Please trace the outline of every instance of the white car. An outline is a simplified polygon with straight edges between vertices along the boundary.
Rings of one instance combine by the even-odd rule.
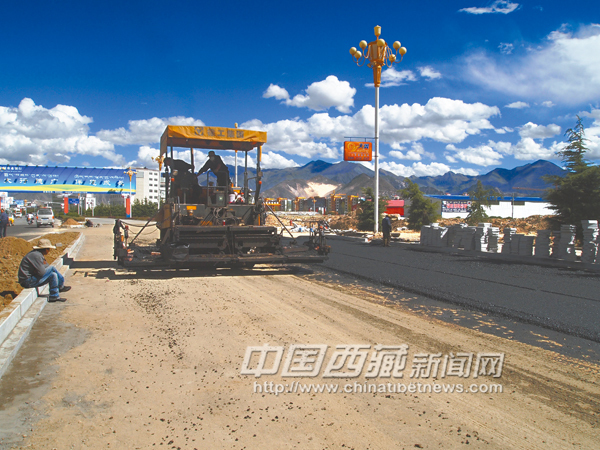
[[[45,225],[49,226],[54,227],[54,216],[53,212],[51,208],[41,208],[37,210],[36,219],[37,227]]]

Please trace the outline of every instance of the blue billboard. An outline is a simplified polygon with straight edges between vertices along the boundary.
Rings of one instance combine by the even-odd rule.
[[[4,165],[0,165],[0,191],[19,192],[66,193],[94,193],[98,194],[119,193],[127,194],[131,191],[134,195],[136,190],[136,178],[135,174],[130,178],[126,170],[120,169],[63,167]]]

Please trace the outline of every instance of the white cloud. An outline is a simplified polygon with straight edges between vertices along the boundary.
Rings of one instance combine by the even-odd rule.
[[[506,126],[501,128],[496,128],[495,131],[498,134],[504,134],[509,133],[515,131],[511,128]]]
[[[550,147],[545,147],[541,142],[537,142],[531,137],[523,137],[515,144],[508,142],[497,142],[489,141],[486,147],[489,147],[494,153],[512,155],[515,159],[522,160],[556,159],[556,152],[560,150],[565,145],[560,142],[553,142]],[[532,128],[532,134],[536,135],[536,130]],[[526,130],[526,135],[530,132]]]
[[[553,102],[551,101],[545,101],[541,103],[542,106],[550,108],[554,106],[555,106]]]
[[[341,152],[335,145],[328,140],[328,142],[323,142],[318,134],[312,133],[312,127],[310,123],[302,121],[298,119],[288,120],[284,120],[268,124],[264,124],[260,121],[256,119],[242,124],[242,128],[252,129],[266,131],[268,136],[268,142],[264,147],[265,151],[283,152],[292,155],[302,156],[308,158],[337,159],[341,158]],[[326,114],[318,114],[314,116],[330,117]]]
[[[588,117],[594,119],[594,122],[589,126],[585,128],[585,136],[587,140],[585,144],[588,150],[586,153],[586,158],[596,160],[600,159],[600,109],[593,109],[589,112],[580,112],[579,117]]]
[[[424,164],[421,162],[415,162],[410,166],[406,166],[402,164],[393,162],[386,162],[379,164],[380,169],[391,172],[398,176],[410,177],[411,176],[433,176],[442,175],[452,170],[448,165],[435,162],[428,164]]]
[[[81,115],[74,106],[58,105],[50,109],[35,104],[31,98],[24,98],[17,107],[0,107],[0,161],[9,162],[15,164],[43,165],[51,162],[65,165],[75,155],[101,156],[120,166],[126,162],[123,157],[115,153],[113,144],[93,136],[89,136],[89,125],[94,119]]]
[[[527,137],[528,138],[523,138],[516,144],[511,146],[510,152],[517,160],[548,159],[557,159],[556,152],[564,147],[563,143],[554,142],[551,147],[547,148],[542,144],[535,141],[531,138]]]
[[[426,78],[429,80],[438,79],[442,77],[441,73],[437,71],[430,66],[426,66],[422,67],[419,67],[418,69],[420,73],[421,77]]]
[[[385,105],[380,108],[380,136],[381,142],[389,145],[396,150],[403,150],[401,143],[416,142],[424,138],[445,143],[459,143],[471,135],[477,135],[483,130],[494,129],[488,119],[492,116],[499,114],[499,109],[479,103],[468,104],[461,101],[435,97],[431,99],[424,105],[417,104]],[[340,143],[348,136],[369,138],[373,136],[374,122],[374,108],[370,105],[366,105],[353,116],[347,115],[333,117],[326,113],[316,113],[306,120],[296,118],[265,124],[258,120],[249,121],[241,126],[245,128],[267,131],[268,139],[265,150],[311,158],[332,159],[341,158]],[[412,153],[404,155],[404,159],[408,158],[417,159],[417,155],[434,157],[423,150],[421,143],[412,146]]]
[[[557,125],[553,124],[547,126],[539,125],[529,122],[523,126],[519,130],[519,134],[522,138],[543,139],[549,138],[561,133],[561,127]]]
[[[336,76],[330,75],[325,80],[312,83],[306,90],[306,95],[299,94],[291,98],[287,90],[276,85],[271,84],[263,94],[264,99],[273,97],[290,106],[301,107],[306,107],[312,110],[319,111],[326,110],[332,107],[343,113],[349,113],[354,104],[354,96],[357,90],[351,87],[347,81],[340,81]]]
[[[393,67],[389,67],[388,69],[383,71],[381,75],[381,87],[392,87],[396,86],[405,85],[407,81],[416,81],[417,79],[413,71],[407,70],[398,71]],[[366,86],[373,87],[375,83],[367,83]]]
[[[261,167],[268,169],[279,169],[291,167],[297,167],[300,165],[292,160],[288,159],[277,153],[272,151],[263,153],[261,163]]]
[[[471,7],[460,9],[459,12],[464,12],[477,15],[493,13],[509,14],[519,8],[519,4],[503,0],[496,0],[490,5],[486,7]]]
[[[455,162],[458,160],[472,164],[486,167],[492,165],[498,165],[503,157],[500,153],[494,150],[491,145],[483,145],[476,147],[470,147],[463,149],[456,148],[453,144],[449,144],[446,148],[454,153],[445,156],[449,162]]]
[[[512,54],[512,53],[514,49],[514,44],[508,43],[501,43],[498,47],[501,53],[504,54]]]
[[[115,130],[101,130],[95,135],[105,141],[111,142],[116,145],[145,145],[159,142],[161,136],[168,125],[197,126],[204,126],[203,121],[188,117],[177,116],[168,118],[160,118],[154,117],[150,119],[136,120],[132,120],[128,121],[128,130],[122,127]]]
[[[512,95],[544,101],[548,105],[548,96],[553,103],[572,104],[596,101],[600,96],[600,26],[593,25],[580,28],[579,33],[570,33],[561,29],[550,34],[545,43],[520,55],[515,55],[509,60],[482,52],[468,56],[465,61],[465,67],[460,69],[467,79],[485,88]]]
[[[506,108],[519,109],[529,108],[530,106],[528,103],[520,101],[516,101],[518,102],[515,102],[505,105]]]
[[[480,172],[474,169],[468,168],[459,168],[457,169],[452,169],[453,172],[469,176],[476,176],[480,174]]]
[[[285,100],[290,98],[289,94],[287,90],[277,85],[271,84],[263,94],[263,98],[271,98],[273,97],[278,100]]]
[[[147,146],[141,146],[138,151],[137,159],[130,162],[130,165],[137,167],[145,167],[151,169],[158,169],[158,163],[151,158],[156,157],[160,154],[160,150]]]
[[[418,142],[413,142],[412,148],[404,153],[397,150],[404,150],[404,148],[395,143],[391,147],[398,149],[389,152],[390,156],[397,159],[420,161],[423,156],[427,156],[431,159],[435,159],[435,155],[432,153],[426,152],[424,148],[422,143]]]

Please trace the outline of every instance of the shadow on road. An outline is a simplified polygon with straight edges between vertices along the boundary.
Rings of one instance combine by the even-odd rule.
[[[252,276],[299,275],[309,274],[314,273],[309,268],[302,266],[282,266],[258,265],[253,268],[212,268],[190,269],[170,269],[136,270],[125,269],[118,267],[117,261],[103,260],[101,261],[73,261],[70,266],[74,273],[82,275],[85,277],[93,277],[99,279],[119,280],[136,279],[154,279],[193,278],[245,276],[248,277]]]

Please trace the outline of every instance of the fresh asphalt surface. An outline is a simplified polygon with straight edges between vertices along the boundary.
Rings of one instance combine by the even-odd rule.
[[[509,327],[513,338],[538,345],[540,340],[551,342],[550,348],[571,356],[600,361],[600,273],[506,262],[465,255],[458,251],[454,253],[421,252],[416,245],[392,243],[391,247],[365,243],[363,239],[328,236],[328,243],[332,248],[329,258],[322,266],[337,273],[375,283],[412,298],[404,304],[410,307],[432,306],[461,311],[458,315],[461,319],[456,321],[456,314],[451,315],[453,321],[468,326],[475,323],[473,312],[479,317],[493,318],[496,326],[484,331],[491,332]],[[533,339],[541,334],[546,339]],[[441,320],[448,319],[442,313]]]

